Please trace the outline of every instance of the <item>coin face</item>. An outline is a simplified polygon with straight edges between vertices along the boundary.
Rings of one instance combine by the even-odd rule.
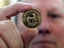
[[[29,28],[35,28],[39,26],[41,22],[41,18],[42,18],[40,13],[38,13],[40,12],[34,9],[32,9],[27,11],[23,14],[22,19],[22,20],[25,26]]]

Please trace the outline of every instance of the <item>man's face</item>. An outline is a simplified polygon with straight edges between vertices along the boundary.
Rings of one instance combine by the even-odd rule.
[[[42,18],[41,24],[39,25],[38,30],[38,34],[33,40],[31,43],[30,47],[33,48],[64,48],[64,13],[63,15],[64,11],[63,12],[64,8],[63,10],[63,4],[62,0],[35,0],[31,3],[33,7],[33,8],[38,10],[39,11],[40,11]],[[18,23],[18,27],[21,32],[24,31],[23,29],[27,30],[25,29],[27,29],[21,22],[21,18],[19,15],[18,19],[19,17]]]

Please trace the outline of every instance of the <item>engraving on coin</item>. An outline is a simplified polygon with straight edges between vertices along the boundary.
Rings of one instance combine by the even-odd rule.
[[[41,22],[41,15],[37,10],[33,9],[32,9],[30,10],[29,10],[23,14],[22,19],[23,22],[26,27],[31,28],[35,28],[39,26]]]

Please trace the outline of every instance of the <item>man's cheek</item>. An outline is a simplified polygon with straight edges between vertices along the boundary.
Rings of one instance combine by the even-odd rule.
[[[53,25],[51,28],[52,33],[58,38],[60,39],[60,38],[64,39],[64,25]]]

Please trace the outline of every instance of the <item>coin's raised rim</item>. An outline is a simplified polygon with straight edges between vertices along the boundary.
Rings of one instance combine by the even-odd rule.
[[[24,24],[23,17],[26,13],[27,12],[32,10],[33,12],[33,10],[37,12],[38,12],[39,16],[40,14],[41,19],[42,21],[42,19],[41,15],[39,11],[35,9],[32,9],[25,11],[22,16],[22,21],[24,25],[28,28],[31,28],[29,27],[28,27]],[[34,28],[38,28],[40,26],[38,25],[38,26]],[[39,24],[41,23],[41,20],[40,23]],[[32,28],[33,28],[33,27],[32,26]]]

